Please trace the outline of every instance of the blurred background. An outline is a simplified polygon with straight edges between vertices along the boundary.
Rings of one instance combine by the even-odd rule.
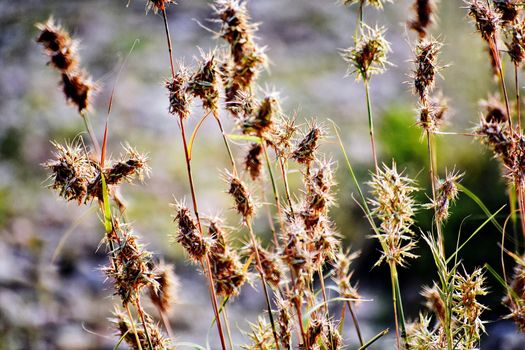
[[[167,113],[167,98],[163,83],[170,73],[161,15],[145,14],[145,1],[63,0],[0,1],[0,349],[112,349],[118,339],[107,321],[111,316],[113,301],[111,286],[99,269],[107,262],[104,248],[97,249],[104,231],[96,210],[64,202],[47,187],[47,174],[41,164],[51,157],[51,140],[62,142],[78,137],[84,126],[75,109],[66,105],[58,84],[58,74],[45,64],[46,60],[35,41],[36,25],[54,15],[81,43],[82,66],[88,70],[99,87],[90,116],[97,134],[102,137],[106,107],[119,65],[138,39],[118,81],[111,114],[109,152],[118,157],[126,141],[150,155],[151,177],[142,185],[123,185],[123,194],[135,229],[156,255],[174,263],[181,286],[178,303],[170,314],[177,340],[205,345],[208,334],[213,349],[215,332],[211,325],[212,316],[205,281],[194,266],[187,262],[179,247],[168,243],[174,230],[169,203],[189,196],[177,121]],[[362,183],[368,181],[371,162],[363,84],[345,76],[347,66],[340,56],[340,50],[352,45],[357,7],[346,8],[331,0],[254,0],[247,3],[254,22],[261,22],[258,44],[268,46],[269,69],[261,74],[260,86],[280,91],[282,111],[299,114],[298,121],[333,119],[341,129],[343,140]],[[398,0],[381,11],[365,8],[365,22],[387,26],[392,49],[389,71],[372,79],[371,88],[381,161],[389,164],[394,157],[399,168],[418,181],[420,202],[428,201],[429,191],[426,145],[416,121],[416,98],[411,95],[408,82],[415,36],[406,29],[412,0]],[[439,18],[431,33],[444,42],[441,64],[447,66],[437,84],[449,101],[450,110],[444,131],[459,132],[471,129],[479,119],[479,100],[497,90],[483,43],[467,18],[461,1],[443,1],[439,5]],[[375,301],[362,303],[357,310],[367,338],[392,324],[387,267],[371,268],[380,254],[361,212],[353,197],[357,192],[348,174],[335,138],[330,136],[321,150],[338,162],[337,206],[331,214],[347,245],[363,251],[355,266],[362,296]],[[463,184],[478,195],[492,213],[508,202],[499,166],[479,142],[462,135],[442,135],[437,138],[440,176],[446,168],[465,172]],[[204,123],[195,145],[193,163],[202,213],[224,215],[230,225],[239,224],[219,174],[228,164],[221,138],[212,119]],[[191,65],[200,48],[207,49],[224,44],[202,26],[217,30],[209,0],[184,0],[168,9],[175,57]],[[524,349],[525,343],[510,321],[501,320],[506,311],[501,305],[502,287],[488,275],[491,293],[482,301],[491,307],[485,315],[489,335],[482,340],[481,349]],[[436,277],[428,248],[420,241],[419,260],[400,274],[408,317],[415,318],[423,305],[419,292]],[[463,251],[461,256],[467,271],[488,262],[500,272],[498,231],[488,224]],[[473,201],[462,194],[445,229],[449,251],[454,249],[459,231],[466,238],[487,218]],[[230,308],[236,344],[243,344],[243,333],[264,307],[260,292],[247,286]],[[418,215],[420,230],[429,231],[431,215],[422,210]],[[270,237],[262,214],[257,223],[259,236]],[[202,114],[196,105],[187,130],[191,130]],[[373,348],[393,349],[393,338],[386,338]],[[246,146],[240,143],[233,148],[239,158],[245,154]],[[292,184],[300,184],[300,173],[291,173]],[[233,130],[232,120],[225,114],[227,131]],[[497,219],[502,223],[509,211],[505,209]],[[349,344],[357,345],[349,329]]]

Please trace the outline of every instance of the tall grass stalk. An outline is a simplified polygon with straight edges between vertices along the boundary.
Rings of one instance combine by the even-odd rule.
[[[201,261],[202,268],[206,273],[208,280],[208,286],[216,322],[218,332],[220,339],[222,350],[226,350],[226,344],[220,315],[216,295],[211,268],[211,264],[207,253],[203,261]],[[180,115],[179,122],[184,151],[187,173],[190,189],[194,212],[200,233],[203,237],[203,232],[199,214],[192,173],[191,168],[191,162],[189,154],[183,118]],[[162,13],[168,49],[170,66],[171,70],[172,78],[175,79],[175,70],[173,61],[172,44],[168,23],[166,9],[162,8]]]

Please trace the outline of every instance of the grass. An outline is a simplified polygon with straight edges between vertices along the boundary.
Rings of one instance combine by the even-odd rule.
[[[393,162],[385,162],[375,138],[373,112],[377,102],[368,89],[389,66],[390,47],[382,27],[366,25],[366,16],[371,7],[393,6],[380,1],[345,1],[350,6],[357,2],[358,14],[353,46],[342,52],[350,74],[363,81],[372,155],[369,182],[359,183],[337,125],[318,118],[303,123],[281,109],[278,93],[261,89],[256,82],[268,60],[255,35],[257,28],[251,21],[246,4],[235,0],[219,0],[214,3],[212,18],[217,22],[216,35],[223,49],[200,53],[193,67],[185,67],[173,58],[184,56],[173,46],[167,13],[177,6],[168,1],[147,1],[148,9],[163,16],[158,29],[165,34],[171,74],[166,84],[171,121],[178,124],[183,147],[190,206],[175,198],[175,233],[172,240],[183,248],[190,262],[206,276],[215,330],[219,341],[209,348],[234,349],[227,307],[242,290],[259,278],[266,307],[256,323],[250,324],[244,349],[339,349],[352,344],[363,350],[381,341],[388,329],[368,338],[361,330],[357,308],[366,299],[360,296],[351,262],[358,256],[345,247],[329,214],[336,203],[334,161],[320,149],[334,131],[350,176],[339,181],[352,182],[359,196],[356,200],[370,226],[367,233],[378,242],[382,253],[374,266],[387,265],[390,275],[391,300],[396,349],[470,349],[478,347],[485,328],[482,316],[487,307],[480,302],[489,289],[484,268],[467,271],[461,260],[461,252],[485,225],[493,224],[506,242],[506,226],[497,220],[504,207],[492,213],[476,195],[460,184],[464,173],[444,170],[434,141],[442,126],[448,108],[439,91],[441,44],[428,35],[436,8],[431,1],[417,1],[410,27],[416,30],[413,72],[409,73],[418,109],[417,123],[425,139],[430,188],[422,188]],[[37,26],[40,31],[37,41],[42,44],[51,66],[60,74],[65,99],[78,110],[90,139],[89,145],[80,139],[64,145],[55,143],[55,156],[43,165],[50,171],[51,186],[67,201],[98,207],[105,233],[101,240],[107,250],[108,264],[103,269],[120,301],[115,307],[116,349],[124,341],[131,349],[166,349],[178,344],[166,334],[177,336],[164,316],[171,303],[171,266],[159,262],[134,233],[118,188],[124,182],[142,181],[149,173],[146,156],[127,145],[119,159],[106,156],[110,129],[111,98],[101,145],[87,117],[94,85],[80,66],[74,38],[52,20]],[[474,0],[468,2],[468,11],[492,55],[504,98],[485,102],[483,117],[474,131],[464,131],[488,146],[502,165],[501,177],[508,182],[510,207],[519,209],[520,231],[525,235],[524,165],[525,147],[519,120],[519,98],[515,115],[508,100],[503,69],[505,54],[497,50],[498,37],[505,31],[519,30],[524,17],[519,8],[517,19],[501,21],[509,9]],[[240,222],[229,228],[220,217],[210,217],[199,211],[199,185],[193,175],[210,169],[193,169],[192,152],[202,141],[196,133],[208,116],[217,120],[217,133],[222,137],[228,160],[221,175]],[[429,251],[435,264],[435,283],[421,289],[428,306],[414,321],[409,321],[403,306],[406,290],[398,272],[418,259],[418,245]],[[447,251],[447,219],[460,191],[472,199],[488,217],[464,239],[458,236],[454,251]],[[501,278],[493,268],[488,269],[505,287],[504,301],[519,329],[524,330],[525,294],[522,289],[525,266],[520,252],[510,254],[516,264],[514,276],[508,280],[504,265]],[[260,239],[255,218],[266,215],[274,237],[269,243]],[[428,211],[434,220],[428,232],[421,232],[415,215],[419,211]],[[148,297],[158,309],[162,325],[143,306]],[[231,116],[237,125],[232,133],[224,130],[220,117]],[[355,344],[349,343],[344,324],[351,320],[357,336]],[[230,231],[245,234],[242,246],[230,239]],[[201,118],[195,130],[187,130],[187,118]],[[297,170],[302,178],[291,187],[288,175]],[[426,192],[430,203],[418,203],[416,193]],[[205,115],[196,115],[193,101],[201,103]],[[256,197],[265,198],[270,192],[272,200],[257,203]],[[508,43],[518,51],[525,43]],[[514,241],[516,246],[509,250],[518,251],[520,241]],[[503,250],[494,249],[494,255],[503,254]],[[352,317],[344,317],[347,306]],[[404,135],[396,135],[405,144]]]

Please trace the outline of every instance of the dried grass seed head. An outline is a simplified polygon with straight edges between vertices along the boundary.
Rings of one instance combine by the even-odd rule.
[[[502,22],[506,24],[514,22],[518,17],[518,16],[521,11],[520,6],[523,6],[523,0],[493,0],[494,7],[496,11],[500,14]]]
[[[434,13],[436,10],[436,5],[434,0],[414,0],[412,7],[415,13],[415,18],[409,21],[408,24],[410,28],[418,33],[420,38],[426,37],[428,29],[434,22]]]
[[[487,307],[479,303],[478,298],[487,294],[485,287],[485,277],[482,269],[477,269],[471,274],[464,273],[464,275],[458,274],[454,279],[454,292],[453,297],[455,304],[452,310],[460,325],[460,326],[473,342],[479,340],[481,332],[485,330],[483,323],[480,318],[481,314]]]
[[[507,52],[515,66],[519,66],[525,59],[525,24],[523,19],[520,18],[506,28],[505,35],[505,44],[507,48]]]
[[[466,2],[468,10],[468,15],[474,20],[476,27],[477,31],[479,32],[483,39],[490,43],[495,37],[497,31],[500,26],[501,22],[500,14],[493,10],[485,1],[481,0],[467,0]]]
[[[464,174],[454,171],[450,173],[447,172],[445,179],[440,181],[440,184],[437,190],[437,196],[435,202],[431,204],[435,209],[436,218],[439,222],[443,222],[448,218],[449,214],[449,210],[450,204],[454,202],[457,198],[459,194],[458,184],[461,180]]]
[[[262,160],[263,148],[260,143],[252,143],[244,160],[244,166],[245,170],[249,172],[250,176],[255,182],[260,176],[262,168]]]
[[[226,172],[226,180],[229,184],[229,188],[228,193],[233,197],[235,204],[235,208],[245,221],[250,219],[254,214],[254,204],[250,192],[246,186],[236,175]]]
[[[441,125],[445,122],[447,113],[449,109],[447,101],[441,94],[436,95],[438,96],[425,98],[422,102],[421,100],[418,107],[418,117],[417,124],[421,126],[425,131],[433,132],[438,130]]]
[[[486,122],[493,123],[491,122],[498,123],[506,123],[508,120],[508,116],[505,107],[502,102],[500,96],[496,94],[497,95],[489,95],[486,100],[481,100],[479,104],[485,111],[484,117]]]
[[[277,93],[268,93],[259,103],[257,103],[256,107],[251,114],[244,114],[244,116],[240,123],[241,128],[243,133],[258,136],[262,138],[266,138],[266,135],[271,131],[275,116],[279,114],[279,103]]]
[[[123,306],[125,306],[136,301],[144,287],[149,287],[158,288],[157,277],[153,269],[152,254],[143,247],[138,241],[138,237],[133,233],[128,225],[120,225],[117,221],[113,221],[113,230],[120,236],[119,240],[113,240],[114,247],[112,260],[108,266],[104,268],[106,275],[113,280],[115,292],[121,299]]]
[[[290,157],[290,151],[292,147],[292,139],[295,135],[297,128],[295,121],[297,116],[292,117],[288,117],[281,113],[280,113],[275,120],[273,124],[268,141],[278,155],[279,157],[286,158]]]
[[[272,328],[270,324],[261,316],[259,316],[257,322],[258,323],[250,323],[251,332],[247,333],[250,340],[250,344],[246,345],[242,345],[241,348],[247,350],[272,350],[276,348],[275,339],[273,335]]]
[[[291,154],[291,158],[297,161],[298,163],[306,165],[310,164],[316,157],[316,152],[319,146],[319,142],[322,137],[326,134],[324,129],[322,125],[315,120],[314,120],[308,124],[308,128],[303,137],[297,144]]]
[[[361,33],[358,37],[354,47],[343,50],[342,57],[349,65],[347,72],[348,76],[356,73],[356,79],[362,79],[368,81],[372,75],[383,73],[389,63],[387,59],[388,53],[391,51],[389,42],[384,38],[385,28],[381,27],[370,27],[365,24],[360,28]]]
[[[173,349],[171,345],[171,341],[163,335],[158,325],[154,323],[150,316],[146,314],[145,319],[146,323],[140,327],[136,324],[134,320],[130,320],[128,315],[120,311],[117,310],[113,313],[115,317],[111,320],[115,325],[118,333],[116,334],[122,339],[123,339],[131,350],[147,349],[158,350],[164,350]]]
[[[67,143],[64,145],[54,142],[51,143],[55,148],[54,155],[55,159],[49,160],[42,165],[51,171],[50,178],[53,181],[50,187],[58,191],[60,196],[69,201],[73,200],[80,204],[84,201],[88,193],[88,184],[96,177],[98,172],[96,164],[92,160],[81,139],[71,144]]]
[[[413,84],[414,92],[418,95],[421,100],[425,100],[433,89],[434,88],[436,75],[439,74],[440,68],[437,63],[437,59],[443,44],[432,38],[419,41],[415,50],[415,57],[414,61],[415,65],[415,69],[412,76],[413,78]]]
[[[78,108],[78,112],[82,114],[89,109],[92,94],[95,89],[95,86],[88,75],[83,70],[78,70],[71,72],[62,74],[62,88],[67,101]]]
[[[205,53],[201,49],[201,57],[196,71],[192,76],[187,85],[187,91],[195,97],[199,98],[202,101],[203,109],[211,111],[217,114],[219,106],[219,87],[220,77],[218,67],[218,63],[215,57],[216,53],[212,51]]]
[[[275,253],[263,248],[258,240],[255,244],[249,243],[244,249],[245,253],[254,257],[254,263],[256,268],[258,269],[257,262],[255,261],[256,251],[258,252],[262,269],[266,282],[270,284],[274,288],[279,288],[279,285],[284,278],[285,275],[283,267],[278,255]]]
[[[182,119],[189,118],[192,99],[190,94],[187,93],[187,90],[189,82],[189,74],[187,68],[180,63],[178,71],[174,74],[176,75],[165,82],[165,86],[169,94],[169,113],[173,115],[178,115]]]
[[[212,219],[209,224],[209,234],[213,241],[210,247],[210,254],[209,254],[214,283],[217,294],[224,297],[233,297],[239,295],[241,286],[249,279],[245,271],[239,257],[236,251],[230,248],[227,236],[227,231],[223,228],[218,220]]]
[[[174,267],[175,266],[161,262],[156,264],[154,268],[155,279],[158,284],[149,286],[149,296],[151,301],[158,309],[164,313],[169,312],[170,308],[176,301],[176,295],[179,285],[178,279],[174,272]]]
[[[192,261],[196,262],[200,262],[206,255],[208,253],[210,242],[204,238],[199,230],[196,220],[192,217],[188,208],[182,202],[175,202],[172,206],[174,207],[176,212],[174,220],[178,223],[178,231],[175,239],[185,250]]]

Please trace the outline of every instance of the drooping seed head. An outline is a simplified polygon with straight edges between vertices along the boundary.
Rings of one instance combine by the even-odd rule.
[[[284,273],[281,261],[280,260],[276,253],[270,251],[262,247],[261,243],[256,241],[255,245],[251,243],[247,245],[244,249],[247,255],[253,256],[254,264],[256,269],[260,269],[257,265],[256,258],[257,251],[259,256],[263,274],[267,283],[274,288],[278,289],[280,284],[284,277]]]
[[[370,80],[371,75],[383,73],[389,63],[387,60],[387,55],[391,50],[390,45],[384,37],[385,29],[378,27],[373,28],[366,25],[361,26],[361,34],[357,39],[355,46],[347,49],[342,52],[343,59],[348,62],[349,66],[347,71],[349,75],[356,73],[356,79]]]

